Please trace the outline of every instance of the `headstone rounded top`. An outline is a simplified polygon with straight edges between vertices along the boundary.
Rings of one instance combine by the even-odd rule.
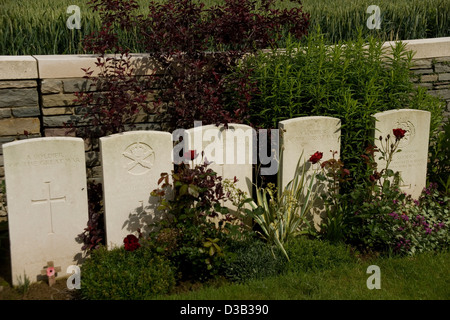
[[[415,109],[395,109],[393,110],[389,110],[381,112],[376,113],[372,116],[376,117],[383,116],[388,116],[390,115],[403,113],[408,112],[406,113],[414,112],[426,114],[432,114],[428,111]]]
[[[303,117],[298,117],[280,121],[279,124],[288,125],[292,123],[294,123],[302,121],[321,120],[327,120],[339,122],[342,121],[339,119],[334,117],[324,116],[305,116]]]
[[[21,140],[18,140],[10,142],[3,144],[3,148],[6,148],[10,146],[14,146],[19,145],[32,143],[34,144],[37,142],[42,142],[46,143],[58,141],[66,141],[82,142],[84,143],[82,138],[76,137],[42,137],[38,138],[33,138]]]
[[[113,134],[106,136],[100,138],[100,140],[105,140],[112,139],[120,137],[125,137],[125,136],[129,137],[134,136],[142,136],[142,134],[149,133],[151,133],[153,135],[162,135],[160,136],[168,135],[170,136],[171,134],[167,132],[162,131],[150,130],[136,130],[134,131],[129,131],[118,133]]]
[[[210,124],[206,125],[199,125],[185,130],[188,132],[201,131],[202,131],[210,129],[220,129],[221,127],[222,126],[217,126],[214,124]]]
[[[188,129],[187,130],[199,129],[202,128],[202,129],[209,128],[223,128],[226,126],[223,124],[218,125],[214,124],[204,124],[206,125],[201,124]],[[249,125],[240,123],[229,123],[227,124],[228,128],[237,128],[241,127],[246,128],[252,128]]]

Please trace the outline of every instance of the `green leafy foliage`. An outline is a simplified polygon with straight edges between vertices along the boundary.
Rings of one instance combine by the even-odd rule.
[[[351,188],[365,179],[366,168],[360,157],[367,145],[373,144],[372,135],[374,128],[373,114],[391,109],[410,108],[431,111],[431,134],[433,134],[442,121],[443,103],[437,98],[428,96],[421,88],[415,88],[410,80],[410,68],[412,64],[412,52],[405,50],[405,44],[397,43],[391,48],[391,55],[386,55],[387,49],[383,42],[372,37],[364,38],[360,35],[356,40],[341,42],[333,46],[327,46],[323,35],[319,33],[310,33],[303,42],[287,40],[285,50],[274,50],[250,57],[243,63],[242,68],[253,68],[250,80],[256,81],[259,92],[251,101],[251,113],[248,121],[264,128],[275,128],[281,120],[304,116],[329,116],[341,119],[341,159],[350,171],[352,180],[345,188]]]
[[[272,183],[264,188],[256,187],[256,192],[257,202],[251,201],[250,204],[252,209],[246,209],[247,214],[255,220],[261,230],[260,234],[269,244],[277,246],[285,255],[288,260],[290,258],[284,248],[284,244],[291,238],[306,232],[305,229],[306,217],[310,212],[315,199],[317,195],[317,190],[313,189],[315,173],[314,171],[307,180],[307,171],[311,164],[306,160],[303,159],[303,152],[298,160],[293,179],[286,185],[284,189],[279,185],[276,191]]]
[[[163,173],[159,181],[161,187],[153,191],[152,195],[160,197],[159,210],[165,213],[165,217],[159,222],[155,224],[156,230],[150,236],[157,251],[172,261],[180,273],[182,279],[206,280],[219,274],[226,255],[228,246],[236,240],[250,235],[250,231],[235,215],[231,215],[228,209],[221,203],[232,199],[224,191],[221,177],[205,163],[196,165],[181,162],[171,174]],[[172,198],[165,197],[170,192]]]
[[[144,246],[134,251],[126,251],[123,247],[110,250],[103,246],[92,252],[91,256],[83,264],[81,270],[81,295],[84,299],[95,300],[137,300],[148,299],[171,292],[175,284],[175,271],[171,263],[162,256],[154,253],[150,246]]]
[[[345,201],[346,194],[340,194],[340,187],[352,180],[349,178],[350,172],[344,165],[341,159],[336,159],[337,151],[332,151],[332,158],[324,161],[321,164],[321,172],[316,175],[316,179],[322,183],[326,187],[327,192],[321,195],[325,208],[326,214],[322,221],[320,228],[320,233],[321,237],[335,243],[344,241],[347,224],[347,220],[344,211]],[[318,235],[315,229],[312,234]]]
[[[278,249],[273,250],[270,245],[258,239],[247,242],[234,247],[232,252],[224,264],[224,269],[223,274],[232,281],[239,282],[243,282],[255,279],[262,279],[271,276],[275,276],[284,272],[287,261],[283,253]]]
[[[96,249],[100,246],[105,244],[104,212],[103,203],[103,191],[101,183],[89,182],[87,186],[88,200],[89,217],[86,228],[84,228],[83,232],[78,235],[77,240],[78,242],[83,244],[81,249],[88,253]]]
[[[412,255],[427,251],[436,251],[448,249],[450,243],[448,229],[450,225],[449,214],[449,198],[439,193],[434,183],[426,188],[419,199],[415,200],[399,191],[393,191],[385,195],[380,195],[371,203],[365,202],[352,221],[349,237],[351,243],[356,246],[365,250],[369,249],[380,252]]]
[[[428,166],[428,181],[433,182],[438,184],[438,189],[445,193],[446,195],[450,195],[450,121],[447,119],[442,128],[442,130],[438,130],[438,133],[430,138],[430,154]]]
[[[402,205],[403,210],[397,213],[395,212],[389,214],[391,219],[390,223],[393,230],[391,245],[395,251],[402,254],[413,255],[427,251],[439,251],[448,249],[450,244],[450,235],[449,231],[450,225],[450,199],[448,195],[443,195],[438,189],[438,185],[434,183],[430,183],[428,187],[424,189],[419,199]]]
[[[287,271],[294,272],[307,272],[317,270],[331,269],[338,266],[346,263],[350,263],[355,261],[348,246],[343,244],[332,244],[326,241],[314,239],[310,239],[303,236],[302,236],[291,239],[286,245],[286,249],[291,258],[289,263],[287,265]]]
[[[387,223],[389,213],[395,211],[406,196],[399,188],[400,178],[399,173],[390,169],[389,165],[398,150],[398,144],[405,133],[392,129],[397,135],[393,144],[391,140],[391,135],[380,137],[381,148],[379,149],[375,146],[369,145],[361,156],[362,162],[366,167],[364,174],[365,179],[358,183],[350,192],[344,193],[336,192],[336,188],[323,197],[327,210],[327,217],[321,226],[320,235],[325,239],[333,241],[350,243],[363,251],[371,250],[380,251],[385,251],[389,249],[389,240],[392,236],[383,225]],[[344,169],[344,164],[340,161],[339,166],[333,165],[333,159],[325,162],[322,167],[323,171],[320,175],[322,180],[339,184],[341,186],[348,182],[347,174],[343,175],[344,172],[348,173],[349,169]],[[385,168],[379,169],[375,158],[383,159],[386,163]]]
[[[371,251],[412,255],[419,252],[441,250],[449,247],[449,197],[438,190],[438,184],[431,183],[429,187],[424,189],[420,198],[416,200],[400,190],[399,185],[402,177],[388,167],[398,150],[398,145],[404,134],[394,129],[395,142],[391,142],[389,136],[385,138],[380,137],[381,145],[380,149],[370,146],[362,156],[367,167],[368,178],[347,194],[332,193],[324,198],[327,208],[327,217],[321,227],[320,237],[335,242],[344,242],[352,245],[362,251]],[[324,165],[324,172],[321,176],[329,174],[331,180],[335,180],[338,172]],[[375,157],[386,160],[385,168],[377,168]]]
[[[279,10],[271,10],[275,0],[265,0],[259,7],[256,0],[228,0],[206,8],[202,2],[189,0],[177,0],[164,2],[151,1],[147,4],[148,15],[139,15],[140,4],[134,0],[90,0],[91,7],[101,18],[101,27],[84,39],[85,50],[101,54],[97,66],[101,67],[108,65],[104,53],[120,53],[123,57],[98,77],[92,77],[92,71],[85,70],[86,78],[93,80],[108,93],[98,96],[88,93],[84,94],[80,93],[78,102],[89,111],[85,116],[91,116],[93,124],[99,126],[105,131],[121,131],[140,111],[161,115],[171,130],[191,127],[194,121],[200,120],[205,124],[241,123],[248,116],[248,104],[254,89],[253,83],[248,80],[248,70],[237,73],[233,72],[237,62],[247,54],[275,45],[283,30],[289,30],[298,40],[308,31],[308,15],[303,13],[301,7]],[[147,52],[154,63],[161,72],[154,73],[141,83],[131,77],[133,69],[123,55],[130,52],[126,41],[118,31],[135,31],[143,52]],[[157,89],[157,98],[153,101],[147,101],[144,92],[149,89]]]

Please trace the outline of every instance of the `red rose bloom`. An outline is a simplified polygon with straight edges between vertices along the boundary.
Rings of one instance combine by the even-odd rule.
[[[343,169],[341,175],[343,177],[350,175],[350,171],[347,169]]]
[[[375,172],[375,173],[369,177],[372,182],[373,182],[380,179],[381,177],[381,173],[376,171]]]
[[[398,129],[393,129],[393,133],[396,138],[396,140],[401,140],[399,139],[403,138],[406,132],[407,131],[400,128],[396,128]]]
[[[131,234],[124,238],[124,244],[125,250],[129,251],[133,251],[139,248],[140,246],[138,238],[135,236]]]
[[[310,162],[314,164],[316,163],[322,158],[323,154],[322,152],[317,152],[319,151],[316,152],[312,155],[311,156],[309,160]]]
[[[194,160],[198,155],[198,153],[194,150],[190,150],[186,152],[185,151],[184,156],[183,154],[184,159],[189,160]]]

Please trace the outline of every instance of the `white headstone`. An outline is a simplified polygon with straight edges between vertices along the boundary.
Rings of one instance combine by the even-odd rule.
[[[158,202],[157,198],[150,195],[153,190],[159,188],[158,183],[161,173],[165,172],[170,174],[173,169],[172,158],[172,135],[166,132],[154,131],[132,131],[112,135],[100,138],[100,150],[103,175],[104,207],[105,213],[106,241],[108,248],[123,246],[123,239],[129,234],[135,234],[139,227],[144,234],[151,230],[143,228],[158,219],[156,207]]]
[[[234,180],[235,176],[238,180],[235,185],[238,188],[247,193],[250,198],[252,194],[252,179],[254,158],[257,154],[253,152],[254,140],[256,137],[254,128],[246,125],[229,123],[227,129],[223,126],[207,125],[203,126],[199,126],[186,130],[189,136],[187,147],[185,145],[185,150],[195,150],[199,155],[192,163],[199,164],[206,160],[212,163],[208,166],[224,179]],[[235,207],[229,203],[223,204],[232,210]],[[203,159],[200,153],[204,152]]]
[[[3,145],[4,160],[8,209],[8,217],[11,252],[12,277],[13,285],[17,285],[24,281],[26,276],[32,283],[41,280],[41,270],[46,266],[48,261],[53,261],[56,266],[64,270],[69,266],[81,262],[82,255],[81,244],[76,241],[77,236],[83,231],[88,220],[88,210],[84,143],[81,138],[65,137],[48,137],[12,142]]]
[[[427,111],[408,109],[400,109],[398,110],[391,110],[374,114],[373,116],[376,120],[374,137],[376,146],[380,148],[380,142],[379,137],[382,136],[383,142],[389,133],[390,141],[395,143],[395,138],[392,130],[398,128],[406,130],[405,136],[400,140],[399,145],[400,152],[395,154],[392,161],[389,166],[394,172],[399,172],[403,181],[400,184],[400,189],[417,200],[426,184],[426,178],[430,124],[431,114]],[[380,154],[376,152],[376,159],[379,171],[386,167],[386,161],[378,159]]]
[[[340,151],[340,134],[341,120],[336,118],[321,116],[311,116],[309,117],[300,117],[282,121],[279,122],[281,151],[280,152],[280,168],[279,173],[281,186],[283,191],[286,186],[294,177],[295,172],[299,159],[303,151],[303,158],[300,160],[302,164],[310,159],[311,156],[317,152],[323,153],[321,161],[325,161],[333,158],[333,152],[337,152],[334,159],[339,159]],[[324,211],[323,204],[318,197],[314,205],[313,216],[312,218],[317,229],[323,217]],[[310,177],[313,170],[319,170],[320,164],[311,165],[307,163],[307,176]],[[326,192],[325,188],[320,192]]]

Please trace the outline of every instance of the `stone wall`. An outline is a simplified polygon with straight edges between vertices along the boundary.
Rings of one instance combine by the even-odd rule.
[[[450,117],[450,56],[446,57],[442,57],[419,59],[415,60],[415,67],[412,68],[412,73],[418,76],[415,81],[419,85],[428,89],[428,93],[434,96],[437,96],[446,101],[447,101],[447,108],[443,115],[448,120]]]
[[[74,131],[69,134],[63,123],[70,121],[74,121],[81,125],[86,124],[83,118],[81,107],[73,104],[74,93],[87,86],[86,80],[82,78],[85,72],[80,69],[90,67],[94,71],[97,57],[92,55],[60,55],[58,56],[0,56],[0,145],[14,140],[45,136],[54,136],[75,135]],[[417,85],[426,87],[432,95],[439,96],[447,102],[446,118],[450,117],[450,37],[444,38],[405,41],[407,45],[407,49],[415,52],[415,65],[411,71],[418,76],[416,80]],[[89,179],[96,179],[100,177],[100,171],[98,153],[95,143],[90,143],[86,141],[86,149],[87,175]],[[158,68],[151,64],[147,55],[133,55],[132,62],[133,66],[139,75],[148,75]],[[138,129],[163,130],[165,124],[156,122],[155,117],[146,115],[140,115]],[[4,180],[3,157],[2,147],[0,150],[0,184]],[[0,186],[0,220],[5,218],[6,210],[2,208],[3,188]],[[392,45],[387,41],[386,46]]]
[[[406,45],[406,50],[412,50],[414,54],[413,58],[414,62],[414,66],[411,70],[411,73],[417,76],[413,81],[418,85],[427,88],[429,94],[439,97],[447,103],[447,107],[444,116],[448,122],[450,118],[450,37],[410,40],[404,41]],[[390,47],[394,42],[386,42],[385,46]]]
[[[7,197],[3,194],[4,173],[2,144],[12,141],[37,137],[76,136],[76,132],[68,129],[64,124],[70,122],[75,123],[80,127],[89,123],[83,118],[84,113],[81,106],[74,104],[75,97],[74,93],[88,87],[87,79],[83,79],[84,73],[81,69],[90,67],[95,70],[97,57],[92,55],[65,55],[63,56],[0,56],[0,221],[6,218],[6,210],[4,206]],[[85,146],[88,179],[95,180],[100,178],[100,172],[98,152],[98,143],[86,141]],[[156,122],[155,116],[149,115],[138,115],[137,124],[138,129],[162,130],[162,124]],[[149,67],[148,60],[145,55],[133,55],[132,61],[133,67],[138,70],[136,74],[145,76],[155,68]]]

